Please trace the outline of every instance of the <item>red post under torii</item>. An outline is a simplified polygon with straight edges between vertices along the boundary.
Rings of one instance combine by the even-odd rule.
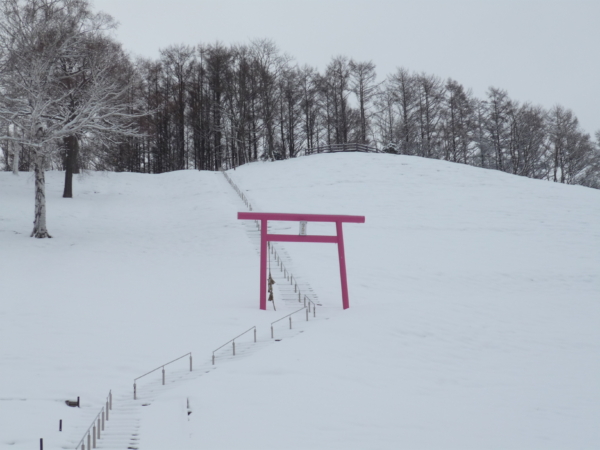
[[[267,259],[268,255],[267,242],[271,241],[276,242],[298,242],[321,243],[338,243],[338,248],[342,292],[343,308],[345,309],[349,308],[349,301],[345,260],[345,254],[343,236],[342,223],[346,222],[353,223],[365,223],[365,216],[306,214],[272,213],[250,212],[238,212],[238,219],[243,220],[257,220],[261,222],[260,288],[260,309],[266,310],[267,300]],[[283,221],[314,222],[335,222],[337,235],[333,236],[316,235],[314,236],[303,235],[269,234],[267,226],[268,220]]]

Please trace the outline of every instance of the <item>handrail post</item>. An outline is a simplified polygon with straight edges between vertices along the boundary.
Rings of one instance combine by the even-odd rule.
[[[290,329],[292,329],[292,318],[290,315],[289,320]]]
[[[105,412],[103,409],[102,414],[102,431],[106,430],[105,429]]]
[[[190,373],[192,370],[192,366],[193,368],[192,361],[192,355],[190,352]]]
[[[136,384],[134,381],[134,392],[133,390],[134,394],[134,400],[138,399],[136,397]]]
[[[271,324],[271,338],[275,337],[274,336],[273,324],[272,326]]]
[[[215,356],[213,351],[212,360],[212,365],[216,364],[215,363]]]
[[[256,344],[257,340],[257,335],[256,326],[254,329],[254,341]]]
[[[165,369],[163,365],[162,370],[162,385],[165,385]]]
[[[87,442],[87,448],[90,449],[91,449],[91,437],[88,429]]]
[[[109,421],[109,402],[107,398],[106,407],[106,421]]]
[[[93,448],[96,448],[96,427],[94,424],[93,429],[93,437],[92,442],[93,444]]]
[[[306,321],[310,320],[309,319],[309,313],[307,309],[306,311]]]
[[[232,343],[233,352],[233,356],[235,356],[235,340],[233,340]]]

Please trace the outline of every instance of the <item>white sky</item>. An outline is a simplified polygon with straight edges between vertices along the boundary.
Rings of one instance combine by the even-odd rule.
[[[299,64],[308,64],[323,69],[334,55],[345,55],[360,61],[373,60],[380,78],[395,71],[397,67],[456,79],[482,99],[489,86],[506,89],[512,99],[549,107],[560,104],[573,110],[585,131],[592,133],[600,129],[600,27],[600,0],[310,0],[94,0],[96,9],[109,13],[121,23],[116,38],[134,55],[156,58],[160,49],[174,44],[225,43],[245,43],[254,38],[271,38],[284,53],[294,57]]]

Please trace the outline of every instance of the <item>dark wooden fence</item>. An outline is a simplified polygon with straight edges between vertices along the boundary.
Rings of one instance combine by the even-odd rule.
[[[302,150],[298,155],[305,155],[321,153],[353,152],[376,153],[384,153],[381,151],[374,147],[371,147],[365,144],[357,143],[346,143],[344,144],[333,144],[306,149]]]

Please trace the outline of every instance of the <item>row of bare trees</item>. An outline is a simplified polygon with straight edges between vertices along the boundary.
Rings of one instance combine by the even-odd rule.
[[[374,64],[335,56],[322,73],[309,66],[300,67],[279,51],[272,41],[258,40],[246,45],[226,46],[217,44],[194,47],[177,46],[164,49],[157,61],[137,61],[131,96],[142,100],[149,115],[137,121],[144,137],[134,137],[93,157],[93,168],[155,173],[190,168],[209,170],[232,167],[261,159],[283,159],[313,152],[320,146],[356,142],[369,145],[388,152],[441,159],[498,170],[529,177],[600,187],[599,150],[590,135],[582,130],[573,112],[561,106],[548,109],[510,99],[506,91],[490,87],[484,99],[479,99],[455,80],[445,81],[434,75],[414,73],[402,68],[378,84]]]
[[[453,80],[444,81],[432,75],[412,74],[404,69],[398,69],[397,73],[387,78],[379,90],[373,115],[380,144],[390,152],[434,158],[499,170],[519,175],[568,183],[600,187],[598,164],[600,160],[599,149],[588,134],[582,130],[573,112],[561,106],[555,106],[549,110],[526,103],[522,104],[510,99],[506,91],[494,88],[489,89],[485,99],[477,99],[459,83]]]
[[[250,44],[227,47],[220,44],[193,47],[177,46],[164,49],[158,61],[140,60],[136,63],[137,72],[133,98],[142,99],[150,115],[137,121],[144,137],[133,138],[95,158],[95,166],[112,170],[138,171],[155,173],[190,168],[209,170],[236,166],[261,159],[283,159],[293,157],[325,144],[355,142],[367,143],[373,141],[368,110],[376,92],[374,64],[357,63],[342,57],[333,59],[323,76],[310,66],[298,67],[269,40],[257,40]],[[358,102],[355,108],[353,92]]]

